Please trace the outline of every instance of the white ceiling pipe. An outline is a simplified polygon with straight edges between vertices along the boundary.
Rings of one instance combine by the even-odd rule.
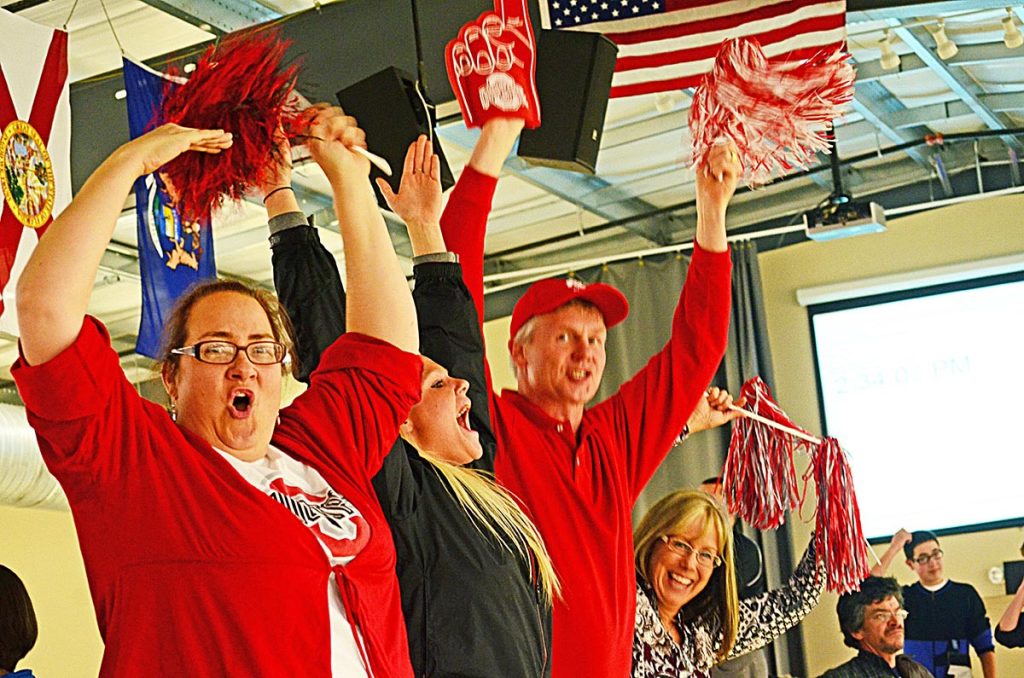
[[[42,508],[54,510],[68,510],[67,500],[59,484],[46,468],[41,457],[35,433],[28,423],[25,408],[7,404],[0,404],[0,505],[30,508]]]

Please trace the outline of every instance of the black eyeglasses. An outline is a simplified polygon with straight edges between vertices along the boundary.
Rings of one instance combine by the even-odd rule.
[[[919,565],[924,565],[934,559],[937,560],[942,560],[943,556],[943,551],[940,549],[935,549],[929,554],[922,554],[912,559],[915,562]]]
[[[193,345],[173,349],[169,352],[176,355],[184,355],[192,357],[200,362],[212,364],[228,364],[234,361],[239,351],[242,350],[253,364],[264,365],[283,363],[287,364],[290,360],[285,345],[279,342],[266,340],[254,342],[244,346],[239,346],[231,342],[219,340],[197,342]]]

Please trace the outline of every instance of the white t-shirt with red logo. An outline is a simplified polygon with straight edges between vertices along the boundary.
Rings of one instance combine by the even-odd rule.
[[[266,457],[252,462],[243,461],[221,450],[217,450],[248,482],[285,507],[316,536],[332,566],[345,565],[358,555],[370,539],[369,526],[357,508],[345,498],[334,491],[316,470],[292,458],[276,447],[270,446]],[[358,644],[362,642],[347,620],[336,578],[330,576],[327,592],[331,638],[331,667],[334,678],[366,678],[368,674],[361,659]]]

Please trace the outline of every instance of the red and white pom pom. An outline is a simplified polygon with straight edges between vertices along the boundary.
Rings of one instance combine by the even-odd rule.
[[[799,492],[792,452],[807,443],[787,432],[751,417],[743,417],[734,421],[728,454],[723,472],[723,488],[729,509],[757,529],[775,529],[784,522],[786,511],[796,507],[799,501]],[[760,417],[805,434],[772,399],[769,387],[758,377],[753,377],[742,386],[740,396],[746,398],[748,411]]]
[[[288,42],[282,41],[276,31],[263,30],[230,38],[207,49],[186,84],[168,86],[162,106],[162,121],[202,129],[222,129],[233,134],[233,145],[219,154],[184,153],[161,169],[173,192],[176,205],[184,221],[197,221],[205,217],[226,200],[240,200],[272,165],[279,160],[277,138],[279,127],[291,133],[303,128],[301,116],[291,97],[297,78],[298,66],[283,64]]]
[[[853,483],[851,470],[845,455],[837,440],[833,438],[826,438],[815,452],[812,465],[817,494],[816,525],[815,537],[817,557],[825,566],[827,589],[840,594],[859,589],[861,583],[870,573],[866,544],[861,525],[859,509]]]
[[[732,39],[723,44],[713,67],[696,91],[690,112],[689,124],[693,143],[692,154],[694,167],[701,167],[716,140],[730,137],[736,144],[744,164],[746,182],[753,185],[766,183],[775,170],[809,166],[814,161],[816,152],[829,152],[829,144],[823,132],[840,113],[839,108],[853,99],[855,73],[846,55],[840,51],[821,53],[807,60],[787,61],[766,58],[758,43],[749,39]]]

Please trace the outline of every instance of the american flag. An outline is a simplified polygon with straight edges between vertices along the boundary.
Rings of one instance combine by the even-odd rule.
[[[620,97],[696,87],[705,73],[710,71],[720,46],[727,39],[738,37],[756,38],[768,57],[790,60],[808,58],[822,49],[832,51],[845,45],[845,0],[539,0],[543,28],[601,32],[618,45],[619,53],[612,84],[611,97]]]

